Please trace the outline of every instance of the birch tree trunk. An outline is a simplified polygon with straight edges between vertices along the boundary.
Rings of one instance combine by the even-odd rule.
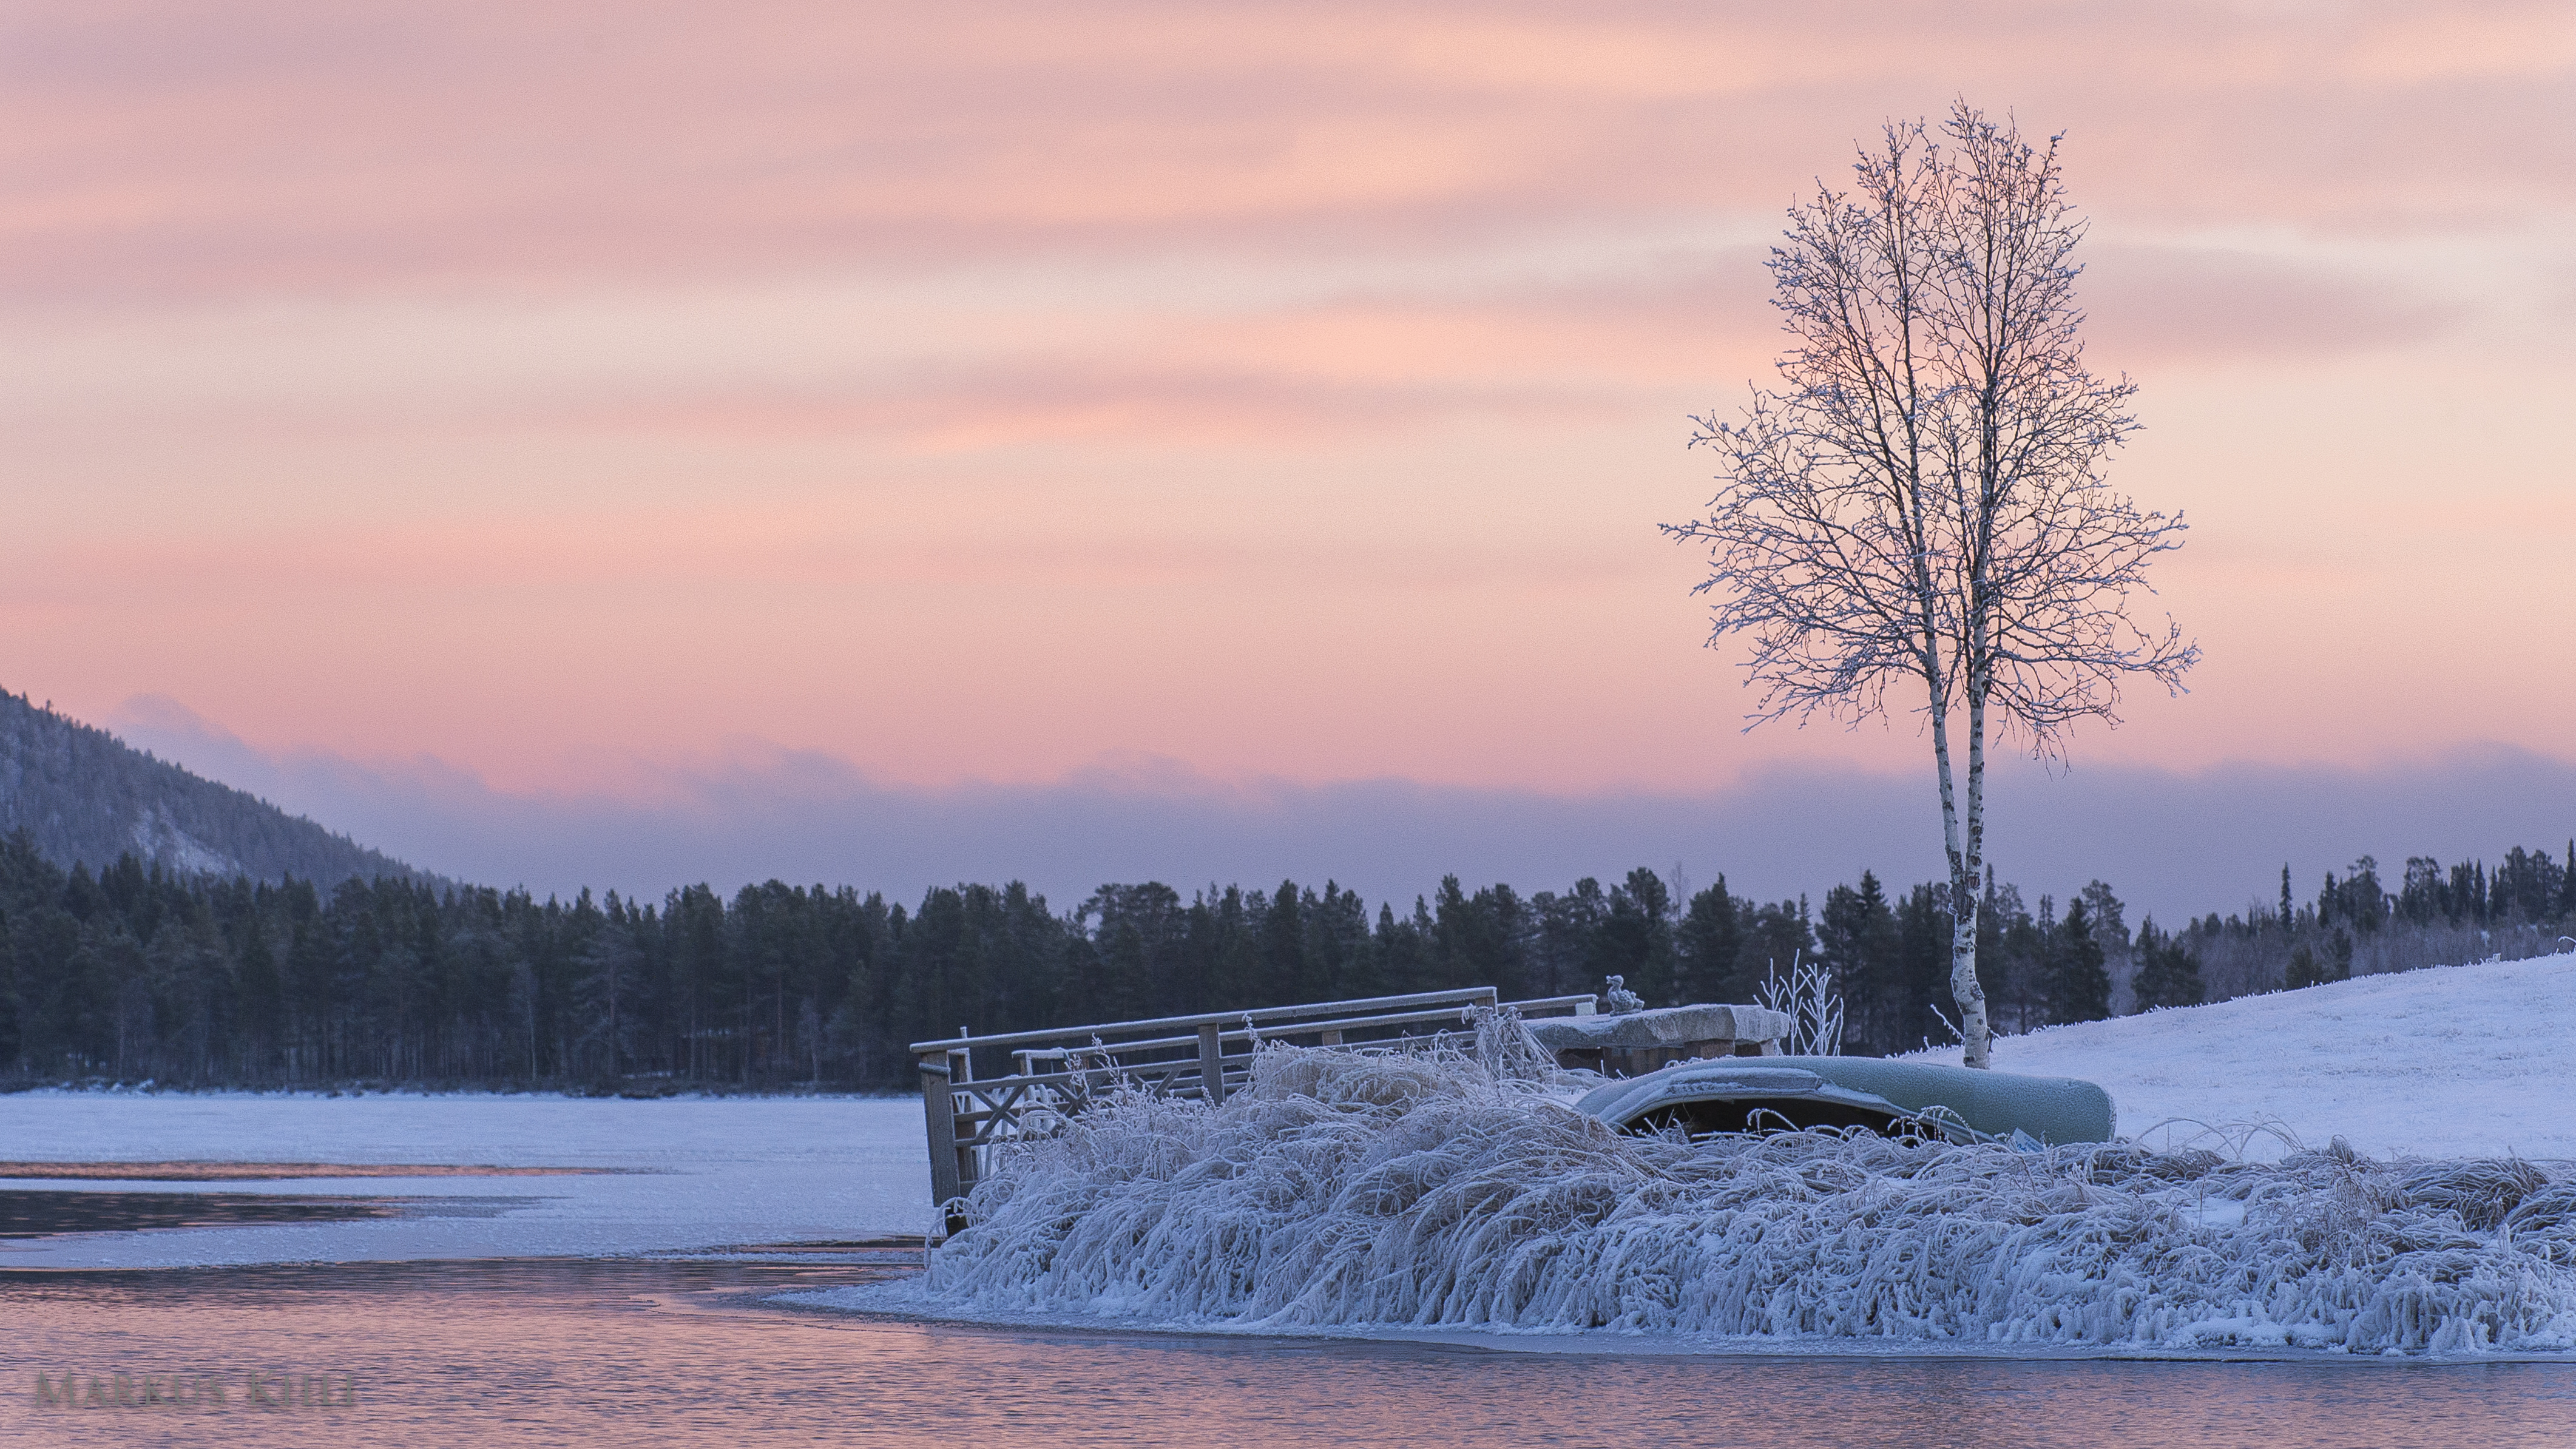
[[[1991,1031],[1982,984],[1977,973],[1983,819],[1983,709],[1971,707],[1967,802],[1963,813],[1955,786],[1946,709],[1933,716],[1933,731],[1954,922],[1950,987],[1959,1014],[1964,1066],[1989,1068]]]

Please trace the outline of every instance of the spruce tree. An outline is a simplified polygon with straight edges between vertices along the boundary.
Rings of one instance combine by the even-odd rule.
[[[1748,902],[1742,915],[1742,942],[1740,960],[1745,979],[1757,986],[1775,972],[1785,980],[1799,962],[1812,962],[1817,955],[1808,901],[1803,897],[1755,907]]]
[[[1918,884],[1896,908],[1899,988],[1891,1048],[1900,1052],[1931,1044],[1935,1033],[1950,1033],[1934,1012],[1946,993],[1952,920],[1948,909],[1946,884]]]
[[[1714,884],[1692,896],[1676,931],[1681,998],[1688,1003],[1746,1003],[1752,999],[1752,989],[1741,968],[1741,926],[1737,902],[1730,896],[1722,873]]]
[[[1649,867],[1638,867],[1609,892],[1609,910],[1599,927],[1601,950],[1597,975],[1619,974],[1651,1006],[1678,1004],[1670,893],[1662,878]]]
[[[2103,948],[2091,930],[2091,916],[2081,896],[2070,898],[2065,916],[2053,934],[2045,993],[2049,1021],[2056,1024],[2105,1019],[2110,1015],[2110,985]]]
[[[2293,950],[2285,970],[2284,988],[2295,990],[2318,984],[2325,978],[2311,946],[2302,943]]]
[[[2200,1004],[2205,993],[2198,956],[2154,926],[2151,916],[2141,924],[2137,937],[2138,969],[2131,985],[2135,1011]]]

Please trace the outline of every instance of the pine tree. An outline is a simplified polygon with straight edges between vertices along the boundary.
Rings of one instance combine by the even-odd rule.
[[[2008,1015],[2014,1031],[2027,1031],[2045,1016],[2039,1009],[2043,933],[2029,911],[2015,883],[1997,881],[1989,869],[1979,913],[1979,969],[1984,990],[1997,1005],[1998,1021]],[[2043,897],[2043,912],[2053,913],[2053,907]]]
[[[614,1079],[627,1071],[635,1039],[636,1007],[645,959],[616,892],[610,892],[603,917],[579,955],[576,999],[590,1026],[581,1041],[592,1071]],[[589,906],[588,891],[584,892],[575,910]]]
[[[1692,896],[1675,932],[1681,997],[1686,1002],[1713,1003],[1744,1003],[1752,1000],[1752,988],[1740,968],[1742,933],[1737,902],[1730,896],[1722,873],[1714,884]]]
[[[1259,915],[1259,956],[1262,974],[1253,997],[1246,997],[1242,1005],[1286,1004],[1317,999],[1306,956],[1307,934],[1299,889],[1293,880],[1283,879]],[[1230,1009],[1232,1000],[1215,1001],[1210,1009]],[[1262,899],[1256,891],[1254,901]]]
[[[1952,1034],[1935,1010],[1947,991],[1953,923],[1947,904],[1947,884],[1918,884],[1896,908],[1899,993],[1899,1010],[1894,1016],[1892,1048],[1901,1052],[1929,1044],[1937,1033]]]
[[[1746,978],[1757,985],[1775,973],[1785,980],[1799,961],[1812,961],[1817,954],[1808,901],[1804,897],[1756,907],[1746,901],[1742,921],[1741,963]]]
[[[2322,983],[2325,978],[2312,948],[2302,943],[2293,950],[2285,970],[2284,989],[2295,990]]]
[[[284,1020],[285,994],[283,979],[261,921],[254,915],[243,926],[238,947],[235,980],[241,1003],[237,1018],[243,1025],[246,1039],[238,1044],[250,1056],[246,1064],[257,1081],[265,1081]]]
[[[2411,923],[2422,926],[2447,913],[2443,905],[2443,872],[2438,860],[2431,857],[2408,857],[2397,908],[2398,914]]]
[[[2156,928],[2151,917],[2142,922],[2136,940],[2139,967],[2131,985],[2135,1011],[2196,1005],[2201,1002],[2206,992],[2201,978],[2199,957],[2170,936]]]
[[[1897,1040],[1898,1018],[1902,1011],[1901,984],[1897,979],[1897,929],[1894,913],[1874,872],[1863,870],[1859,889],[1838,885],[1829,892],[1817,925],[1818,956],[1846,1003],[1848,1025],[1845,1040],[1860,1051],[1885,1052]]]
[[[2065,917],[2054,932],[2049,947],[2049,968],[2045,989],[2049,1022],[2057,1024],[2106,1019],[2110,1014],[2110,985],[2103,948],[2091,929],[2092,920],[2081,895],[2069,900]]]
[[[2484,923],[2486,916],[2485,882],[2482,864],[2463,861],[2452,866],[2449,873],[2448,920],[2454,925],[2470,922]]]
[[[1531,939],[1529,944],[1531,977],[1541,995],[1564,995],[1600,991],[1601,983],[1592,976],[1595,931],[1608,906],[1595,881],[1588,878],[1566,893],[1539,891],[1530,900]]]
[[[1330,878],[1320,897],[1308,891],[1302,911],[1308,933],[1305,955],[1314,980],[1318,981],[1319,999],[1345,999],[1380,994],[1365,907],[1359,893],[1342,891]]]
[[[1623,884],[1612,892],[1612,927],[1635,930],[1638,949],[1636,973],[1628,976],[1631,986],[1649,1001],[1670,1005],[1680,1004],[1677,952],[1673,924],[1675,902],[1666,881],[1652,868],[1641,866],[1631,870]],[[1498,886],[1497,890],[1508,896],[1510,888]]]

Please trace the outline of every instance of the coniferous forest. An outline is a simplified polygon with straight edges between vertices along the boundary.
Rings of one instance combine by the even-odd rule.
[[[727,898],[698,885],[646,902],[583,893],[570,901],[386,875],[335,886],[183,874],[124,855],[103,870],[57,866],[24,831],[0,841],[0,1079],[20,1085],[98,1081],[187,1086],[546,1086],[629,1091],[910,1087],[913,1039],[1491,983],[1508,999],[1598,990],[1615,973],[1650,1003],[1753,1000],[1773,963],[1820,962],[1846,1000],[1845,1051],[1888,1054],[1944,1041],[1949,924],[1945,886],[1891,890],[1869,873],[1811,900],[1756,901],[1731,894],[1723,878],[1682,898],[1652,869],[1525,896],[1500,883],[1470,892],[1453,876],[1402,911],[1337,887],[1106,885],[1066,911],[1016,885],[938,888],[907,904],[848,887],[752,885]],[[2576,842],[2565,856],[2515,848],[2497,868],[2413,858],[2393,882],[2369,858],[2303,892],[2283,873],[2278,900],[2169,927],[2138,921],[2103,881],[2056,899],[1988,880],[1979,963],[2000,1029],[2010,1031],[2441,963],[2547,954],[2576,928]]]

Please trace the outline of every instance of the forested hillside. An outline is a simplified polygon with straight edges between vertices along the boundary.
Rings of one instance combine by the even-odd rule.
[[[216,783],[127,746],[115,736],[35,705],[27,697],[0,693],[0,834],[24,829],[40,852],[65,868],[79,861],[99,871],[127,853],[174,872],[234,875],[275,882],[289,877],[332,884],[354,877],[412,877],[412,868],[241,791]]]
[[[387,877],[317,885],[180,875],[128,855],[103,872],[57,866],[25,834],[0,842],[0,1080],[265,1086],[330,1084],[908,1087],[912,1039],[1486,983],[1510,998],[1595,990],[1614,972],[1651,1002],[1752,1000],[1772,965],[1820,961],[1847,1002],[1846,1050],[1881,1054],[1943,1040],[1950,917],[1939,886],[1890,893],[1870,874],[1809,901],[1747,901],[1719,882],[1683,898],[1651,869],[1524,897],[1505,884],[1469,892],[1453,877],[1403,911],[1327,885],[1180,892],[1160,883],[1106,885],[1061,914],[1019,885],[936,888],[910,907],[847,887],[753,885],[726,899],[701,884],[648,903],[582,894],[571,902]],[[2029,909],[2013,884],[1987,883],[1980,967],[2004,1031],[2440,962],[2545,954],[2576,921],[2576,881],[2550,853],[2514,849],[2500,869],[2412,860],[2400,889],[2387,891],[2367,858],[2303,899],[2168,930],[2138,922],[2103,881]]]

